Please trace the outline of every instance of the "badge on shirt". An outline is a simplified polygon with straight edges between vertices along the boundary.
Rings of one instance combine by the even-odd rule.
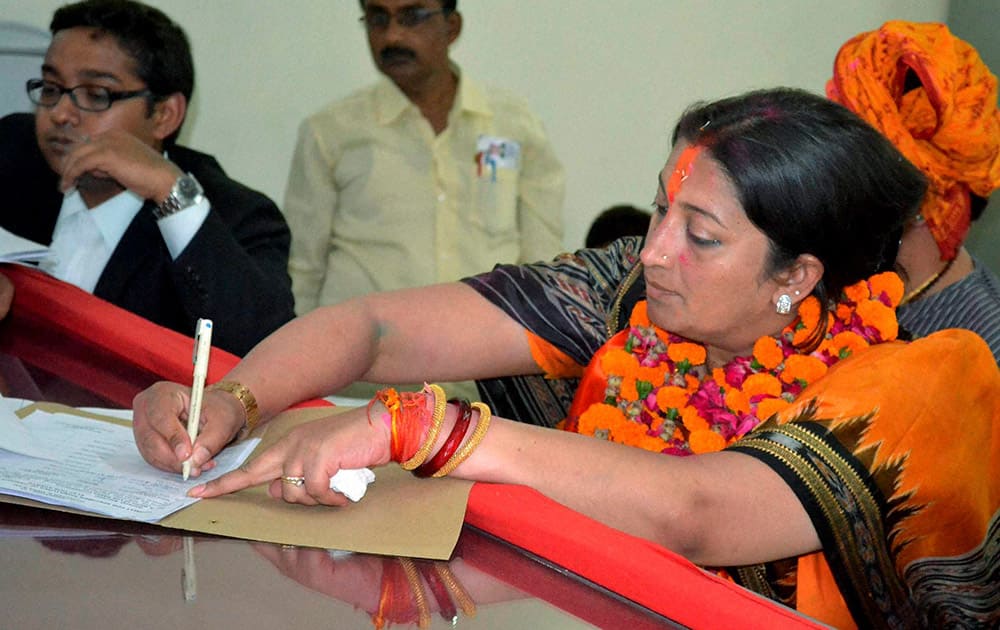
[[[477,169],[477,176],[481,178],[488,177],[492,182],[496,182],[498,169],[518,169],[521,149],[519,142],[508,138],[480,135],[477,141],[477,151],[475,155],[475,161]]]

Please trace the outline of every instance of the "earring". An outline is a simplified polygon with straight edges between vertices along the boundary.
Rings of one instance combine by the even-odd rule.
[[[795,290],[795,296],[799,296],[801,293],[801,291],[799,290]]]
[[[787,294],[781,294],[776,303],[776,312],[783,315],[788,314],[791,312],[792,301],[790,296]]]
[[[667,261],[669,257],[668,255],[662,255],[661,258],[663,261]]]

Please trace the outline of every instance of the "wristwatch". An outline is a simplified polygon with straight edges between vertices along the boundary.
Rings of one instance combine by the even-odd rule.
[[[156,220],[162,219],[197,204],[204,199],[204,192],[200,184],[193,175],[187,173],[179,176],[166,199],[152,210]]]

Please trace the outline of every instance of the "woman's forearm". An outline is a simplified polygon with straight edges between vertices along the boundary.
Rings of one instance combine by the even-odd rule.
[[[495,418],[484,440],[469,459],[455,470],[453,476],[480,481],[526,485],[575,510],[632,534],[659,541],[663,536],[663,515],[654,500],[638,500],[655,484],[651,481],[662,473],[654,454],[576,434]]]
[[[256,398],[263,418],[269,418],[297,402],[330,394],[341,385],[352,382],[371,364],[375,341],[375,322],[359,299],[344,304],[315,310],[286,324],[255,347],[225,378],[243,383],[251,390]]]
[[[747,564],[819,550],[819,542],[808,516],[789,487],[772,470],[751,457],[734,452],[687,458],[666,456],[581,435],[496,418],[474,454],[453,472],[453,476],[479,481],[525,485],[577,511],[613,527],[663,545],[702,565]],[[766,508],[759,498],[767,495]]]
[[[337,305],[323,307],[290,322],[260,343],[225,379],[244,383],[255,395],[264,419],[302,400],[328,395],[358,380],[379,383],[407,383],[438,380],[453,381],[503,374],[538,372],[521,326],[470,288],[458,282],[421,288],[373,294]]]

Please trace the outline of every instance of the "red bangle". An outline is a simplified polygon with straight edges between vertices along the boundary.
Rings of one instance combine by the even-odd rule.
[[[450,624],[455,624],[457,621],[457,609],[446,586],[433,566],[420,562],[417,566],[424,579],[427,583],[438,605],[439,611],[443,619]]]
[[[467,400],[460,400],[451,399],[448,403],[456,403],[460,405],[459,415],[448,437],[438,452],[429,460],[413,471],[414,475],[418,477],[430,477],[439,470],[454,454],[464,439],[471,422],[472,408]]]

